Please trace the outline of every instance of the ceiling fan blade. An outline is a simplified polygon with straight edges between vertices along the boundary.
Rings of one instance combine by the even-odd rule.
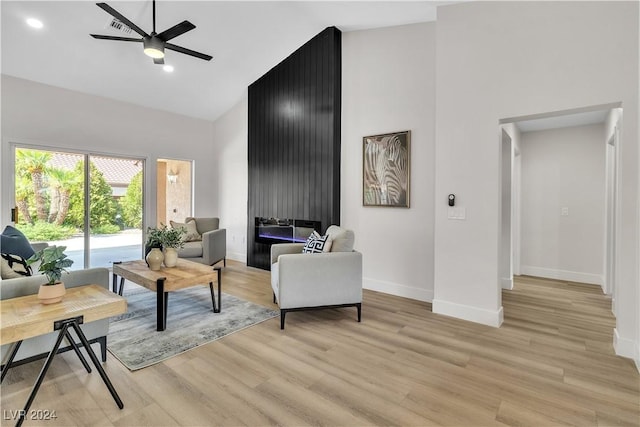
[[[123,37],[111,36],[93,34],[90,34],[93,38],[107,40],[125,41],[134,42],[142,42],[143,40],[141,37],[140,39],[134,38]]]
[[[168,29],[156,36],[164,41],[168,41],[176,37],[196,28],[197,26],[186,20]]]
[[[129,20],[106,3],[96,3],[96,5],[108,13],[116,18],[136,32],[142,36],[150,36],[136,25]]]
[[[212,59],[212,56],[198,52],[179,46],[170,43],[166,43],[165,45],[165,49],[167,49],[171,50],[192,56],[208,61]]]
[[[160,64],[160,65],[164,64],[164,58],[154,58],[153,60],[154,64]]]

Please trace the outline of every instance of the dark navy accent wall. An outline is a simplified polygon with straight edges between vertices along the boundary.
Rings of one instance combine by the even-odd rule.
[[[247,259],[248,265],[269,270],[270,245],[255,242],[254,229],[256,217],[290,218],[320,221],[323,232],[330,224],[339,224],[340,214],[341,44],[341,33],[336,27],[329,27],[316,36],[250,86],[248,92],[248,202]]]

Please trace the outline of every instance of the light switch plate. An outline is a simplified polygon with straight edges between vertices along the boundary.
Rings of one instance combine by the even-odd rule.
[[[448,219],[461,220],[465,220],[466,218],[466,208],[462,207],[448,207]]]

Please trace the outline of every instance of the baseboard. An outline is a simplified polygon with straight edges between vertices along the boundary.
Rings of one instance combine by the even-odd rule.
[[[503,309],[501,306],[498,311],[487,310],[471,306],[453,303],[452,302],[434,299],[432,303],[432,309],[433,313],[440,314],[490,326],[494,327],[498,327],[502,324],[504,316],[503,313]]]
[[[423,301],[430,302],[433,300],[433,290],[420,289],[396,283],[364,278],[363,279],[363,288],[402,297]]]
[[[503,278],[502,277],[501,282],[502,289],[511,290],[513,289],[513,279],[511,278]]]
[[[238,253],[228,252],[227,255],[227,259],[230,259],[236,261],[242,262],[246,264],[247,260],[247,256],[246,253]]]
[[[640,372],[640,343],[634,341],[620,336],[616,328],[614,328],[614,334],[613,345],[616,355],[632,359],[634,362],[639,372]]]
[[[554,279],[559,280],[563,280],[583,283],[599,285],[602,287],[604,283],[603,276],[596,274],[570,271],[564,270],[552,269],[541,267],[522,265],[520,270],[521,275],[527,275]]]

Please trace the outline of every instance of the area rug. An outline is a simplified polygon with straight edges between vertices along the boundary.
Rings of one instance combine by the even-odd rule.
[[[128,368],[133,371],[158,363],[181,353],[277,316],[280,311],[267,308],[224,293],[222,295],[222,308],[220,313],[213,313],[209,286],[196,286],[169,293],[166,331],[156,331],[156,293],[142,288],[124,293],[128,306],[127,313],[111,318],[107,342],[109,352]]]

